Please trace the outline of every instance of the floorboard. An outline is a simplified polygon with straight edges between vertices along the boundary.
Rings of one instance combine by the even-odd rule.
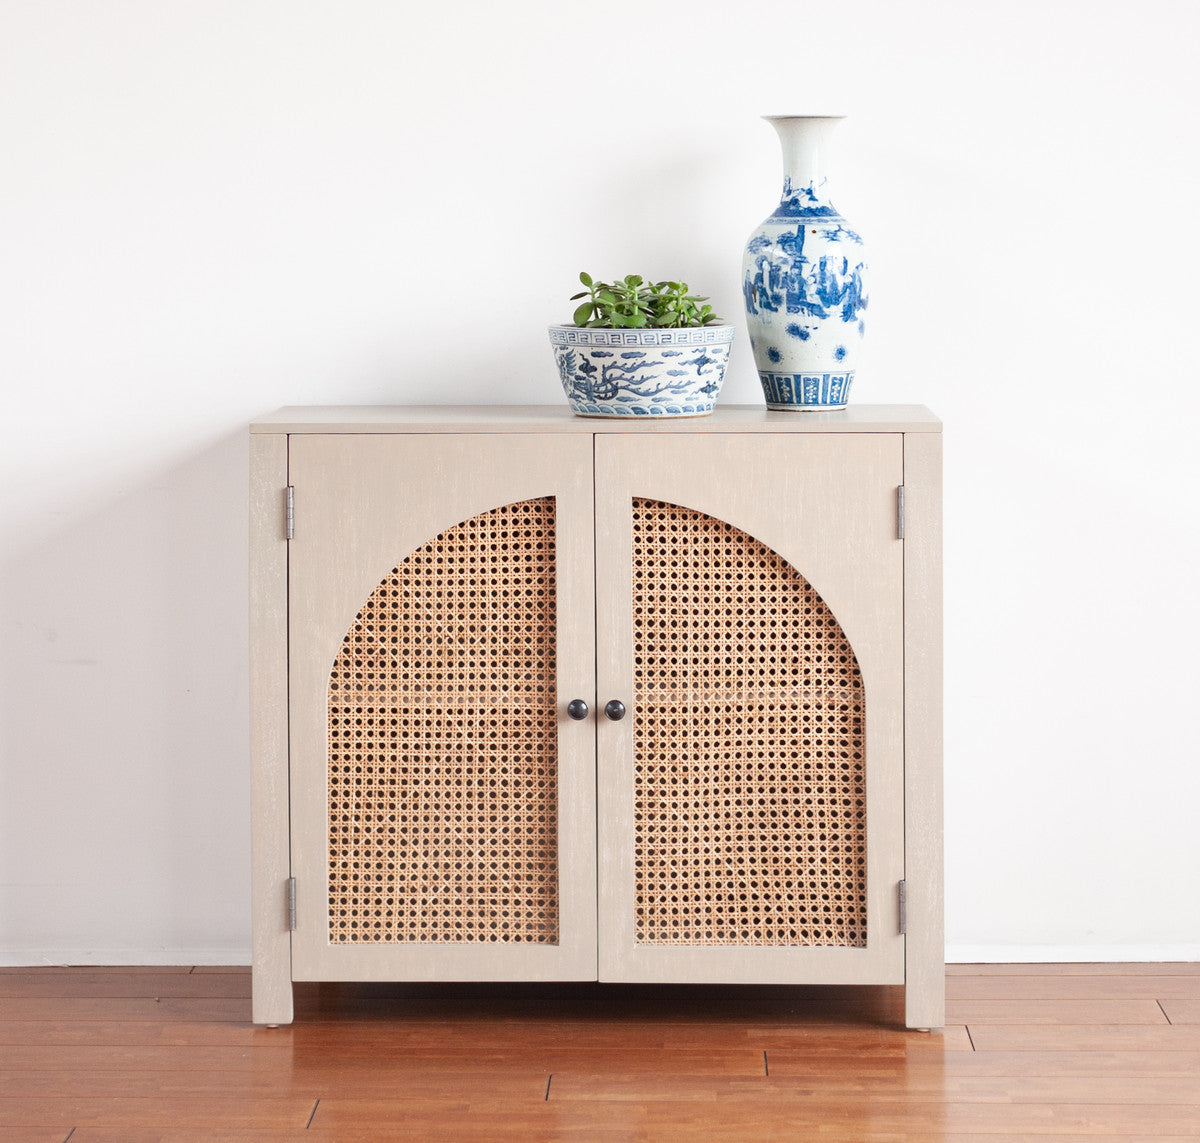
[[[249,973],[223,967],[6,969],[0,973],[0,1143],[165,1143],[396,1140],[737,1140],[985,1141],[993,1143],[1043,1139],[1166,1143],[1200,1139],[1200,974],[1194,965],[953,965],[948,971],[948,1026],[939,1034],[904,1030],[901,989],[634,987],[586,985],[296,985],[297,1023],[281,1029],[257,1028],[249,1023]]]
[[[1032,975],[1083,976],[1119,976],[1123,977],[1144,976],[1200,976],[1200,962],[1100,962],[1032,963],[951,964],[946,966],[947,979],[958,976],[1023,976]]]
[[[1167,1019],[1174,1025],[1200,1025],[1200,997],[1189,999],[1164,998],[1160,1000],[1160,1005]]]

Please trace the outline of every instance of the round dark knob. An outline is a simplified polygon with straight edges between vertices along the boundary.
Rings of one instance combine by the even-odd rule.
[[[623,703],[619,700],[613,699],[608,702],[605,707],[605,713],[608,719],[615,721],[621,720],[625,715],[626,709]]]
[[[577,721],[587,718],[589,711],[588,703],[582,699],[575,699],[570,701],[567,707],[567,713],[570,718]]]

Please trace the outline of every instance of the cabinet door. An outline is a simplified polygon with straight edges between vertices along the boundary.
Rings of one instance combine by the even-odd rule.
[[[530,435],[296,435],[289,443],[289,481],[295,488],[295,534],[289,546],[289,671],[292,869],[298,887],[292,975],[296,980],[435,979],[574,979],[595,977],[594,725],[565,717],[570,699],[594,700],[593,504],[590,437]]]
[[[897,537],[896,488],[902,481],[902,438],[899,434],[611,435],[596,439],[598,701],[621,700],[629,713],[620,721],[598,718],[600,979],[618,981],[902,983],[903,939],[898,932],[898,882],[903,878],[902,628],[902,542]]]

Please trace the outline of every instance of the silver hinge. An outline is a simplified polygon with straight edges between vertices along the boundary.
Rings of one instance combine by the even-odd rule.
[[[296,879],[292,877],[287,880],[287,907],[288,931],[295,931],[297,926],[296,921]]]
[[[901,540],[905,540],[905,487],[901,484],[897,489],[897,539]]]
[[[286,486],[286,539],[290,540],[294,538],[294,486]]]
[[[899,880],[898,885],[899,919],[899,933],[902,935],[906,934],[907,928],[907,903],[906,880]]]

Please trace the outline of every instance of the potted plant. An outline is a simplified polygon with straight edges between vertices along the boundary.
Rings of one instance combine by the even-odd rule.
[[[680,281],[649,282],[640,275],[630,275],[611,283],[595,281],[587,272],[579,275],[585,289],[570,300],[584,299],[575,310],[572,323],[550,326],[550,338],[569,407],[578,415],[609,417],[657,416],[670,417],[697,416],[711,414],[722,383],[734,331],[732,324],[722,323],[704,297],[691,294],[688,284]]]

